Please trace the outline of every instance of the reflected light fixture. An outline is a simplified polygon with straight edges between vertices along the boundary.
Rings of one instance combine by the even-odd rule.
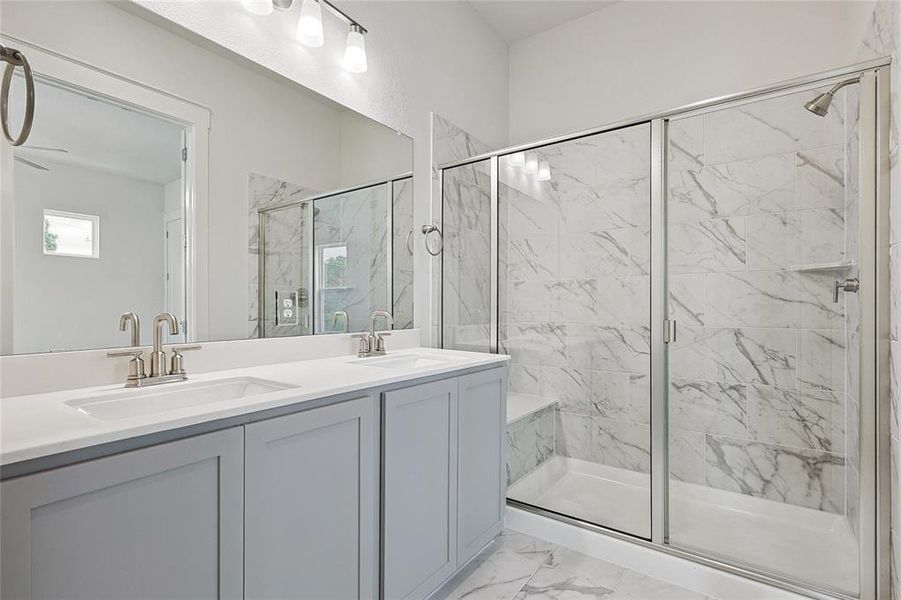
[[[296,32],[297,38],[301,43],[309,47],[321,47],[324,43],[324,37],[321,7],[318,0],[303,0],[302,4]]]
[[[524,166],[526,161],[524,152],[517,152],[510,155],[509,160],[509,164],[514,167],[519,168]]]
[[[536,174],[539,169],[539,161],[537,153],[531,152],[526,154],[525,160],[524,171],[530,174]]]
[[[364,37],[363,35],[365,31],[359,24],[352,23],[347,37],[344,58],[344,65],[347,70],[353,73],[362,73],[368,69]]]
[[[547,160],[541,160],[539,164],[537,175],[537,181],[549,181],[551,178],[549,163]]]
[[[273,11],[273,0],[242,0],[242,5],[247,11],[256,15],[265,16],[271,14]]]

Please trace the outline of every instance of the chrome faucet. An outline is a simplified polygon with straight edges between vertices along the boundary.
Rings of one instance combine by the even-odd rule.
[[[349,320],[348,316],[346,312],[342,310],[338,310],[331,314],[332,319],[331,323],[333,328],[337,326],[338,318],[343,317],[344,326],[343,327],[343,333],[349,333]]]
[[[140,347],[139,321],[136,313],[125,313],[120,319],[120,330],[124,331],[128,323],[132,324],[132,347],[126,350],[106,353],[108,357],[116,357],[131,356],[126,387],[140,387],[185,380],[187,377],[181,352],[201,349],[200,345],[188,346],[172,346],[171,368],[167,369],[166,360],[166,354],[162,347],[162,326],[166,323],[170,334],[177,335],[179,331],[177,319],[170,313],[163,313],[154,318],[153,325],[153,346],[151,356],[150,375],[144,373],[144,362],[141,356],[144,351]]]
[[[393,318],[391,314],[386,311],[377,310],[370,313],[370,327],[368,335],[362,334],[358,334],[352,337],[361,337],[360,344],[357,356],[361,358],[386,354],[384,341],[384,337],[391,336],[390,332],[384,332],[378,335],[375,330],[375,321],[380,317],[384,317],[388,322],[389,328],[393,326]]]
[[[130,324],[131,330],[131,346],[134,347],[140,346],[140,320],[138,316],[135,312],[128,312],[120,315],[119,326],[119,330],[125,332]]]

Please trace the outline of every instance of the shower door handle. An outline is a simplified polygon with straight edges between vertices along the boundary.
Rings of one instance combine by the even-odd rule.
[[[859,289],[859,280],[856,278],[851,278],[844,281],[834,281],[833,300],[834,303],[838,303],[839,297],[839,291],[841,290],[845,292],[857,293]]]

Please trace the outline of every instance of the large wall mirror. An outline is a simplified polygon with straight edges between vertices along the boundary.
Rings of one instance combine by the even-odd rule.
[[[13,354],[131,346],[130,336],[119,330],[120,314],[134,311],[143,322],[140,344],[150,344],[152,319],[161,312],[174,313],[181,325],[179,335],[169,335],[167,342],[228,340],[363,331],[373,310],[389,310],[396,328],[412,328],[413,244],[412,139],[402,134],[123,2],[40,2],[4,0],[0,41],[27,54],[35,73],[35,120],[27,144],[2,152],[4,282],[1,354]],[[18,69],[9,103],[14,131],[23,118],[25,84]],[[240,10],[240,3],[223,3],[223,10]]]

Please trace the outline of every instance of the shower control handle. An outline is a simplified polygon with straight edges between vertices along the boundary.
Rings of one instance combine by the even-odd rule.
[[[838,303],[839,297],[839,291],[857,293],[859,289],[859,280],[856,278],[851,278],[844,281],[834,281],[833,300],[834,303]]]

